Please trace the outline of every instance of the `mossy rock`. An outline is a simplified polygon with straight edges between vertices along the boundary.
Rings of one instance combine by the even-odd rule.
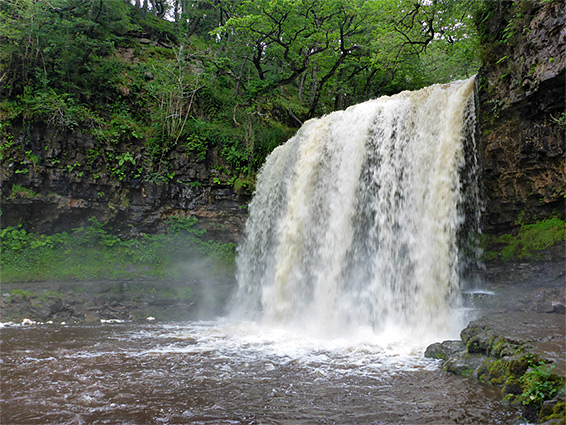
[[[566,402],[563,400],[550,400],[545,402],[544,402],[539,413],[540,422],[546,424],[566,424]]]
[[[505,397],[506,396],[516,396],[522,394],[523,390],[522,386],[519,380],[516,376],[509,376],[506,380],[502,391]]]
[[[488,349],[488,346],[485,341],[480,338],[478,335],[471,337],[468,341],[466,345],[468,353],[474,354],[479,353],[487,353]]]
[[[530,360],[528,356],[522,355],[515,355],[507,360],[508,368],[510,374],[518,376],[522,376],[527,370],[529,366],[529,362]]]
[[[489,369],[491,365],[495,360],[494,359],[486,358],[482,364],[478,369],[477,374],[478,376],[478,380],[483,383],[488,383],[489,377]]]
[[[460,341],[445,341],[441,343],[435,343],[428,346],[424,354],[425,357],[430,358],[443,360],[445,361],[457,353],[465,350],[465,345]]]
[[[490,340],[489,345],[488,352],[490,356],[497,358],[501,358],[507,356],[513,355],[518,349],[518,345],[513,343],[505,338],[501,337],[495,338],[495,337]]]
[[[496,386],[501,386],[504,384],[505,380],[505,373],[501,371],[494,371],[496,372],[490,374],[489,384]]]
[[[505,361],[500,359],[486,358],[482,364],[478,369],[478,379],[481,382],[488,383],[495,386],[502,386],[506,381],[508,371],[507,370],[507,366]]]

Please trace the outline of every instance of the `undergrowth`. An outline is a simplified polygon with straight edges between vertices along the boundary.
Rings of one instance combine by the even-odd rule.
[[[529,224],[522,224],[515,232],[499,236],[487,235],[484,236],[484,244],[487,248],[484,252],[484,259],[488,261],[496,259],[500,259],[504,261],[517,260],[535,260],[539,258],[540,251],[547,249],[557,243],[566,240],[566,222],[558,217],[552,217]]]
[[[235,244],[203,240],[204,231],[195,229],[196,220],[174,217],[169,220],[167,232],[162,234],[148,235],[135,239],[123,239],[106,231],[103,224],[94,218],[90,219],[90,226],[75,228],[71,233],[64,232],[51,235],[30,233],[21,227],[7,227],[0,232],[0,239],[2,244],[0,261],[2,282],[51,281],[111,279],[181,279],[185,277],[207,279],[221,279],[233,275]]]
[[[523,405],[527,405],[531,404],[540,405],[546,400],[552,399],[559,391],[563,387],[564,383],[558,376],[551,374],[555,365],[548,365],[541,361],[537,363],[531,363],[530,367],[520,379],[520,381],[524,388],[521,398]]]

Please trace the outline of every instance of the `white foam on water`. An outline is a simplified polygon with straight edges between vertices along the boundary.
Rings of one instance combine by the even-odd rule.
[[[129,354],[140,357],[178,354],[186,358],[190,357],[192,362],[201,359],[208,362],[215,358],[221,365],[217,370],[219,379],[226,373],[250,373],[245,365],[253,365],[254,374],[286,366],[299,367],[323,378],[358,375],[371,376],[377,379],[384,379],[394,373],[412,370],[433,369],[438,367],[438,362],[423,358],[424,346],[407,339],[399,339],[397,335],[377,334],[370,328],[360,328],[357,333],[344,337],[333,338],[316,336],[288,327],[248,321],[236,322],[224,319],[212,322],[199,322],[173,325],[168,324],[140,333],[139,337],[145,340],[153,339],[157,342],[149,349]]]

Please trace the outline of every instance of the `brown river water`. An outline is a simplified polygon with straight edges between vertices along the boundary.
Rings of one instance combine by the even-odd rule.
[[[41,325],[5,326],[1,329],[2,351],[1,424],[10,424],[421,424],[500,424],[513,423],[518,413],[499,400],[500,396],[494,389],[481,387],[475,380],[453,376],[442,371],[438,362],[421,357],[422,347],[389,343],[363,331],[347,339],[301,336],[297,331],[265,327],[251,322],[233,323],[220,319],[215,321],[178,323],[109,323],[93,326]]]

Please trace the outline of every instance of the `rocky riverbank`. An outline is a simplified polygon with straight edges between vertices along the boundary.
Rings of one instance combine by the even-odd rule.
[[[2,296],[0,302],[0,322],[33,323],[93,324],[108,321],[143,321],[148,320],[176,321],[206,319],[222,313],[232,289],[233,281],[218,282],[214,284],[198,280],[186,281],[163,281],[119,280],[119,281],[12,283],[2,285]]]
[[[425,356],[442,360],[445,371],[458,375],[475,377],[480,383],[500,387],[503,399],[522,406],[524,419],[533,422],[542,422],[548,424],[565,424],[566,340],[566,308],[564,244],[560,244],[547,252],[537,262],[509,263],[495,262],[488,264],[484,274],[483,286],[472,289],[466,293],[466,302],[470,308],[472,320],[460,334],[461,340],[433,344],[427,348]]]

